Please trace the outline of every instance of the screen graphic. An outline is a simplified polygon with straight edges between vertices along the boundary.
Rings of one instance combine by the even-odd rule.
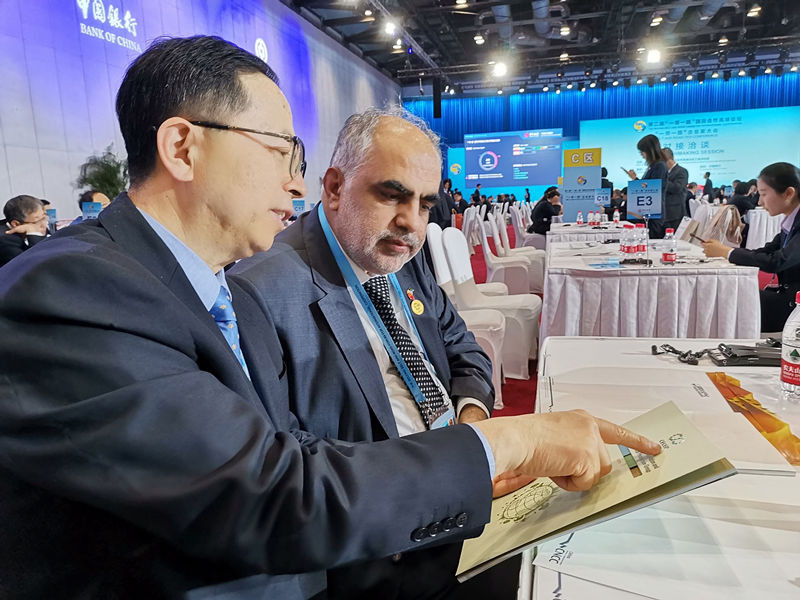
[[[562,129],[548,129],[542,130],[470,134],[464,136],[465,168],[467,186],[473,186],[477,183],[493,187],[549,185],[556,181],[561,171]]]

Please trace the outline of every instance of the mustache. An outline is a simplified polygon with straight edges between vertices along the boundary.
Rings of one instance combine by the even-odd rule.
[[[391,239],[392,240],[398,240],[415,250],[420,246],[422,242],[416,234],[412,232],[403,233],[386,230],[377,236],[376,243],[380,241]]]

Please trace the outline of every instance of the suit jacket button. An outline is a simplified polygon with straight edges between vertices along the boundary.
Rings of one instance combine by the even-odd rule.
[[[426,538],[428,535],[428,531],[426,527],[421,527],[416,529],[412,532],[411,537],[412,541],[419,542]]]
[[[433,522],[427,526],[429,536],[434,537],[439,534],[442,530],[442,526],[440,522]]]
[[[391,557],[392,562],[397,563],[398,563],[401,561],[402,557],[402,553],[395,553],[397,554],[393,554]]]
[[[443,531],[447,532],[451,530],[456,527],[456,521],[455,517],[449,517],[441,521]]]
[[[455,522],[457,527],[462,528],[467,524],[468,518],[467,514],[462,512],[456,516]]]

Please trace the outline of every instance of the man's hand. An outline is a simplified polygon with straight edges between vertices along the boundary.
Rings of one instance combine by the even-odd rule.
[[[731,249],[717,240],[710,240],[703,243],[703,249],[706,256],[711,257],[727,257]]]
[[[458,418],[458,424],[474,423],[488,419],[486,412],[479,407],[473,404],[469,404],[462,409]]]
[[[530,483],[536,479],[525,474],[520,471],[507,471],[497,476],[493,479],[493,498],[497,498],[513,492]]]
[[[44,235],[46,231],[46,221],[43,226],[41,223],[21,223],[16,226],[11,228],[4,233],[8,234],[25,234]]]
[[[574,491],[589,489],[611,470],[611,462],[605,444],[621,444],[635,450],[649,454],[659,454],[662,448],[656,443],[615,424],[593,416],[581,410],[563,412],[489,419],[474,424],[485,436],[493,452],[497,472],[504,475],[508,471],[514,471],[531,478],[548,477],[563,489]]]

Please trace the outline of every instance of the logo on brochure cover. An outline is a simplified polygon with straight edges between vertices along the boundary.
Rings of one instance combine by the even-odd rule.
[[[643,120],[638,120],[633,124],[633,128],[637,131],[639,132],[644,131],[647,127],[647,123]]]
[[[553,482],[549,481],[537,481],[514,494],[508,503],[506,503],[501,512],[497,515],[501,523],[505,524],[524,521],[529,516],[545,509],[549,506],[550,502],[557,487]]]
[[[670,436],[669,435],[669,439],[672,445],[675,446],[682,444],[686,439],[685,435],[681,433],[677,433]]]

